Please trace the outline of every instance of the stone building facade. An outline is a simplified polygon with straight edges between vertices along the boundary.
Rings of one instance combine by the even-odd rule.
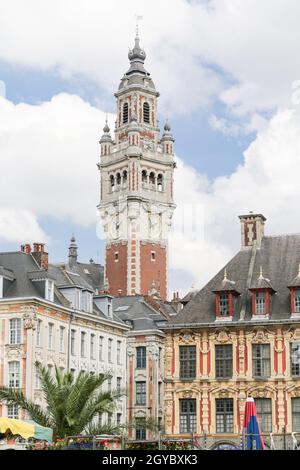
[[[42,395],[38,378],[35,368],[36,361],[54,371],[55,365],[63,370],[72,372],[76,376],[81,369],[92,374],[107,372],[111,373],[111,379],[106,382],[106,387],[113,390],[126,387],[126,334],[130,327],[122,322],[112,310],[111,297],[99,293],[103,279],[103,267],[94,263],[78,263],[77,258],[77,246],[73,237],[69,249],[69,262],[56,265],[50,264],[43,244],[35,244],[32,251],[30,245],[23,246],[20,252],[0,253],[0,383],[12,387],[21,389],[29,399],[42,404]],[[125,423],[127,419],[126,398],[122,397],[118,402],[113,414],[101,417],[102,422]],[[0,415],[15,418],[24,417],[24,413],[16,407],[0,404]]]
[[[249,214],[240,217],[242,247],[234,258],[202,289],[183,300],[184,309],[162,328],[166,335],[165,350],[165,393],[164,412],[166,436],[178,438],[198,436],[203,446],[203,436],[209,436],[211,445],[226,443],[237,444],[242,430],[245,402],[248,396],[254,397],[260,423],[267,445],[272,446],[272,432],[278,441],[278,446],[282,446],[282,440],[286,434],[300,433],[300,235],[264,236],[265,217],[260,214]]]

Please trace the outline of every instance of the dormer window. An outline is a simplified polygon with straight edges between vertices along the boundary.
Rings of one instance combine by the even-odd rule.
[[[52,280],[46,279],[45,286],[45,299],[52,302],[54,301],[54,283]]]
[[[3,284],[4,284],[3,280],[3,276],[0,276],[0,299],[3,298]]]
[[[255,313],[258,314],[266,314],[266,300],[267,292],[262,291],[260,292],[256,292],[255,295]]]
[[[294,316],[300,316],[300,264],[299,266],[298,273],[289,286],[290,292],[291,298],[290,296],[291,306],[291,315]]]
[[[263,271],[261,266],[259,276],[256,281],[253,282],[250,290],[252,293],[252,318],[255,319],[259,318],[263,318],[263,319],[268,317],[270,311],[270,307],[271,295],[275,294],[275,291],[272,286],[269,279],[265,278],[263,275]]]
[[[225,268],[224,276],[223,280],[216,287],[214,291],[216,298],[216,320],[231,320],[233,315],[233,311],[234,301],[240,294],[237,289],[235,282],[228,279],[226,270]]]
[[[219,295],[219,315],[222,317],[227,317],[231,315],[230,308],[229,298],[230,294],[226,293]]]

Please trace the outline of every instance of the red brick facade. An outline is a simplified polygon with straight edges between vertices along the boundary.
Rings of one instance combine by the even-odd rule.
[[[128,254],[127,243],[118,243],[106,248],[106,277],[108,281],[109,285],[109,290],[110,294],[114,296],[123,295],[127,295],[127,266]]]
[[[148,294],[151,289],[153,281],[158,289],[162,299],[166,301],[167,293],[167,263],[166,248],[154,243],[146,243],[140,242],[140,261],[141,283],[141,294]]]

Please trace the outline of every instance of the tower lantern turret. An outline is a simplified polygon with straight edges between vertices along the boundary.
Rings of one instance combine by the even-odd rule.
[[[110,133],[110,129],[106,119],[106,123],[103,129],[103,133],[104,132],[99,142],[101,147],[101,156],[111,155],[110,154],[111,150],[112,140]]]
[[[164,132],[161,139],[161,142],[163,146],[163,150],[165,154],[168,154],[173,155],[174,151],[173,150],[173,145],[175,141],[175,140],[171,132],[171,127],[168,121],[169,120],[167,120],[164,127]]]

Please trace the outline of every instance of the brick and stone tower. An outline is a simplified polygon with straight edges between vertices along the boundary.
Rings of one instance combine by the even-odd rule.
[[[146,55],[140,44],[139,36],[137,32],[134,48],[129,52],[130,67],[123,77],[115,96],[117,100],[117,117],[115,125],[115,140],[112,140],[107,122],[104,128],[104,133],[100,140],[101,158],[99,166],[101,177],[101,192],[99,208],[106,238],[105,261],[105,274],[109,291],[113,295],[151,294],[155,291],[162,299],[166,299],[167,295],[168,233],[175,206],[173,202],[174,141],[169,123],[165,123],[163,135],[161,137],[157,115],[157,99],[159,95],[149,73],[143,68]]]

